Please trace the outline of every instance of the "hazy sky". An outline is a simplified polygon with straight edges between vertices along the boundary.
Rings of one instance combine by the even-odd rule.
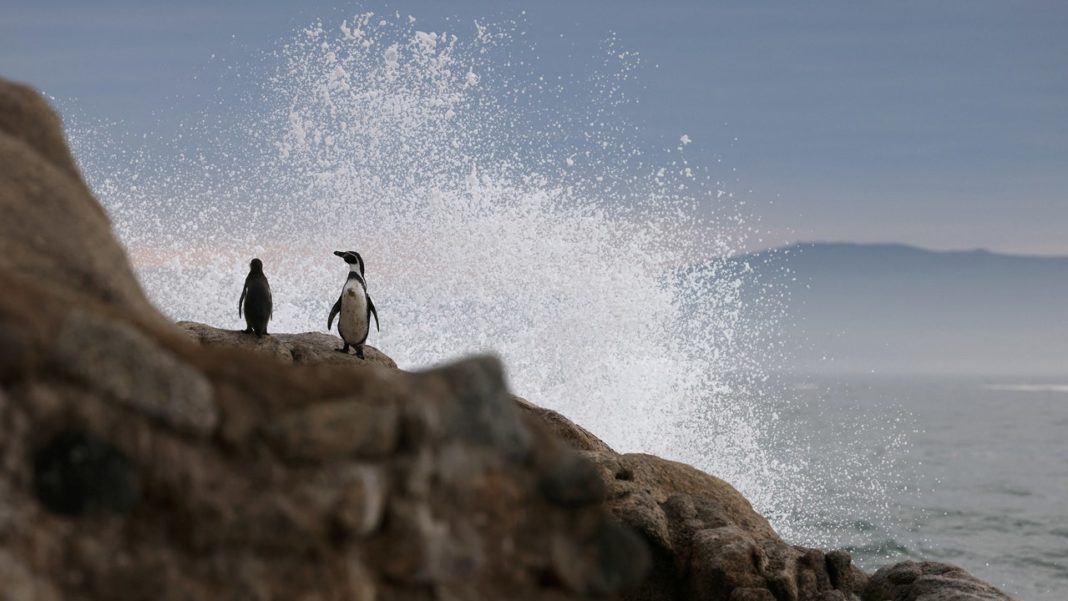
[[[555,0],[520,2],[427,0],[401,3],[261,2],[32,1],[8,0],[0,14],[0,75],[31,83],[86,116],[126,121],[134,128],[197,109],[196,95],[208,96],[219,80],[206,76],[222,59],[233,65],[271,48],[317,17],[329,22],[367,10],[409,13],[429,30],[456,29],[442,18],[520,19],[527,38],[536,43],[547,70],[572,68],[571,56],[594,56],[613,32],[622,47],[641,54],[641,101],[627,116],[641,124],[649,148],[671,146],[684,132],[694,140],[688,155],[711,162],[717,155],[737,170],[742,190],[770,233],[769,244],[796,240],[901,241],[940,249],[981,247],[1021,253],[1068,254],[1068,4],[1062,1],[908,0],[875,3],[833,2],[672,0],[659,2]]]

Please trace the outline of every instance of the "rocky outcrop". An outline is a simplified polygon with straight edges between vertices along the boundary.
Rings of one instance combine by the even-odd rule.
[[[547,423],[556,436],[597,466],[606,485],[605,507],[621,521],[639,531],[651,550],[654,570],[639,588],[624,593],[623,598],[636,601],[664,601],[688,599],[758,600],[859,599],[867,582],[867,576],[852,564],[849,554],[841,551],[829,553],[785,544],[769,524],[734,487],[723,481],[687,465],[644,454],[617,454],[582,428],[557,413],[527,405],[523,409]]]
[[[479,356],[423,373],[403,372],[387,356],[368,348],[366,361],[334,352],[339,340],[326,334],[282,334],[261,338],[193,323],[171,324],[145,299],[102,210],[83,183],[62,140],[57,118],[33,91],[0,81],[0,451],[0,599],[202,600],[633,599],[779,600],[994,599],[974,579],[946,568],[896,566],[869,579],[852,565],[848,554],[792,547],[729,484],[688,466],[645,455],[621,454],[566,418],[510,395],[498,360]]]
[[[260,337],[237,330],[224,330],[193,322],[178,322],[177,326],[189,334],[191,338],[202,345],[210,347],[237,348],[246,349],[286,363],[324,365],[353,365],[370,364],[396,368],[396,363],[389,357],[370,345],[364,345],[365,359],[361,360],[352,353],[343,353],[336,351],[342,345],[339,338],[326,333],[314,332],[298,334],[276,334]]]
[[[880,569],[873,575],[864,591],[864,599],[872,601],[880,600],[895,601],[1011,601],[1009,597],[999,590],[975,578],[959,567],[937,562],[916,562],[908,561]]]

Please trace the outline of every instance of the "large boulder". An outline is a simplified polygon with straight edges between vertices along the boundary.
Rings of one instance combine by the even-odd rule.
[[[812,600],[857,599],[866,584],[867,576],[853,564],[848,553],[843,551],[827,552],[788,545],[738,491],[727,482],[680,463],[645,454],[618,454],[595,436],[558,413],[519,401],[527,416],[542,421],[555,436],[597,467],[605,484],[605,507],[624,523],[639,531],[652,551],[653,569],[641,587],[625,592],[622,598],[633,601],[671,601],[689,599],[796,601]]]

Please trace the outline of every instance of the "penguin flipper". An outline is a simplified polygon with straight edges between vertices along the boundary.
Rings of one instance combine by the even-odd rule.
[[[247,281],[244,287],[239,298],[239,317],[243,317],[243,306],[246,296],[248,288],[247,287]]]
[[[340,295],[338,299],[333,306],[329,315],[328,320],[328,331],[332,328],[332,324],[333,320],[341,310],[342,297]]]
[[[376,323],[376,330],[380,332],[380,327],[377,312],[371,297],[367,294],[368,311],[369,315],[373,315]]]

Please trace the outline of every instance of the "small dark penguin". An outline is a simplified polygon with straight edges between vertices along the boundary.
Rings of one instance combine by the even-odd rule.
[[[380,331],[376,309],[367,291],[366,281],[364,277],[364,265],[362,257],[354,251],[334,251],[335,255],[343,258],[349,267],[349,272],[340,297],[332,307],[328,320],[328,330],[332,329],[332,322],[339,313],[338,330],[345,345],[337,351],[347,353],[350,345],[354,347],[357,357],[364,358],[363,345],[368,337],[370,318],[373,314],[376,324],[376,328]]]
[[[245,282],[239,301],[239,315],[245,318],[247,326],[246,333],[255,333],[258,337],[267,335],[267,325],[273,314],[273,306],[270,285],[263,271],[262,261],[255,257],[250,263],[250,270]]]

